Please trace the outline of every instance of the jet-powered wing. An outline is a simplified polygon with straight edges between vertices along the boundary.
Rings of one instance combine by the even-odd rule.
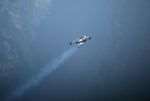
[[[83,45],[89,40],[91,40],[91,37],[86,35],[82,35],[81,37],[75,40],[74,40],[68,44],[73,45],[82,46]]]

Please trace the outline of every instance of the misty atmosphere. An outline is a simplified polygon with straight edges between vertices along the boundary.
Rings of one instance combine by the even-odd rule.
[[[149,101],[150,99],[150,44],[150,1],[148,0],[1,0],[0,3],[0,101]],[[68,44],[73,40],[78,38],[83,34],[89,35],[93,38],[79,48]]]

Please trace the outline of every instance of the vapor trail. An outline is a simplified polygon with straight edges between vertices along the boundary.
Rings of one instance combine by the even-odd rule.
[[[46,77],[50,74],[55,70],[60,67],[60,65],[64,63],[65,61],[66,60],[70,57],[76,52],[77,48],[73,47],[75,48],[71,48],[63,53],[62,55],[53,60],[53,61],[48,63],[41,71],[38,75],[34,77],[25,84],[18,88],[13,92],[12,92],[11,96],[8,97],[6,101],[11,101],[21,97],[22,95],[32,87],[36,86],[37,85],[42,81],[44,77]]]

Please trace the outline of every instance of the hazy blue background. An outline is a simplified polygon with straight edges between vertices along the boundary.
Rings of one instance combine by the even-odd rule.
[[[88,33],[92,36],[92,40],[86,45],[81,48],[56,71],[44,79],[42,83],[26,92],[22,98],[17,101],[147,101],[150,95],[150,71],[150,45],[149,47],[150,39],[150,0],[1,0],[0,3],[0,101],[8,97],[9,93],[13,91],[17,87],[23,84],[31,78],[38,74],[45,65],[60,55],[70,47],[68,44],[71,40],[75,39],[80,36],[82,32]]]

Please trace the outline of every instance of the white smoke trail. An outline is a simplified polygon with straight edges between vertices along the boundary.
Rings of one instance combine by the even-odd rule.
[[[19,88],[18,88],[13,92],[12,92],[11,96],[8,97],[6,101],[11,101],[21,97],[22,96],[24,96],[22,95],[32,87],[36,86],[37,85],[42,81],[44,77],[46,77],[50,74],[55,70],[60,67],[60,65],[64,63],[65,61],[66,60],[70,57],[76,52],[77,48],[73,47],[75,48],[72,48],[66,51],[59,57],[58,57],[51,62],[46,65],[37,76],[31,79],[30,81],[23,85]]]

